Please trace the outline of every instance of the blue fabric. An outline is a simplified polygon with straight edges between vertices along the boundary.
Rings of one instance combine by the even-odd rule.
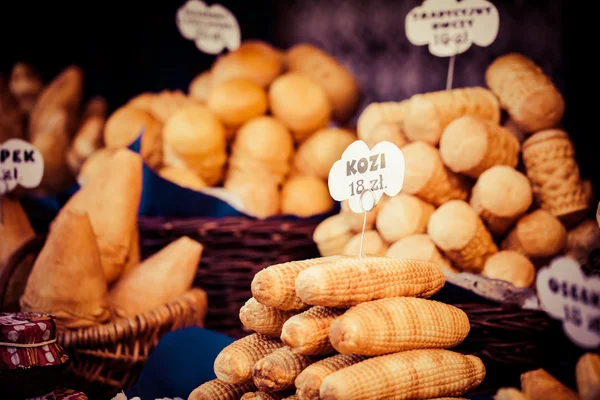
[[[202,383],[216,378],[213,369],[214,360],[222,349],[234,341],[231,338],[206,329],[194,327],[184,329],[166,334],[160,341],[158,345],[150,355],[135,386],[126,392],[128,398],[138,396],[143,400],[152,400],[165,397],[187,399],[190,393]]]

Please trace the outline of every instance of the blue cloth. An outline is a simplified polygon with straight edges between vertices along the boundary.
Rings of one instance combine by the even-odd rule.
[[[202,328],[195,327],[184,329],[166,334],[160,341],[149,357],[135,386],[126,392],[128,398],[138,396],[143,400],[152,400],[165,397],[187,399],[190,393],[202,383],[216,378],[213,369],[214,360],[222,349],[234,341],[233,339],[218,333]]]

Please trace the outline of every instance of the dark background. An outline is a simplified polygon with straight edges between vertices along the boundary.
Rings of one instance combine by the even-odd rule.
[[[116,108],[138,93],[166,89],[186,89],[192,78],[210,66],[215,57],[202,54],[194,44],[181,36],[175,24],[175,12],[185,1],[134,2],[122,0],[98,2],[4,2],[0,8],[0,72],[6,75],[15,61],[30,61],[47,81],[69,64],[81,65],[86,75],[85,96],[101,95],[107,98],[112,108]],[[338,58],[356,74],[364,91],[362,107],[372,101],[402,100],[416,93],[444,89],[449,59],[431,56],[426,47],[415,47],[409,43],[404,32],[404,19],[407,13],[422,1],[362,0],[225,0],[220,2],[234,13],[240,23],[243,39],[260,38],[284,48],[301,41],[307,41],[322,47]],[[494,1],[500,15],[500,34],[489,48],[473,47],[457,58],[453,87],[482,85],[485,68],[497,56],[514,51],[522,52],[535,60],[553,79],[565,96],[567,104],[564,126],[575,141],[583,175],[594,179],[599,195],[600,172],[596,148],[598,124],[594,108],[598,74],[594,69],[593,53],[598,36],[593,32],[595,13],[580,6],[580,2],[527,0]]]

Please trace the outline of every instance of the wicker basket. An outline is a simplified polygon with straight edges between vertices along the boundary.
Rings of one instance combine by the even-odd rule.
[[[71,359],[67,369],[67,386],[78,389],[95,398],[109,398],[121,390],[131,387],[136,381],[149,354],[164,334],[179,329],[192,326],[201,326],[206,313],[206,295],[202,290],[193,289],[175,301],[134,317],[119,319],[103,325],[72,331],[59,331],[57,340],[67,351]],[[30,270],[18,270],[25,265],[23,261],[30,258],[35,258],[43,246],[44,237],[37,237],[26,244],[13,255],[0,276],[0,310],[7,301],[7,286],[12,285],[10,293],[23,292],[26,282],[23,278]]]
[[[520,387],[520,374],[534,369],[543,368],[567,385],[575,388],[575,364],[584,351],[574,346],[565,336],[560,322],[549,318],[544,312],[538,311],[524,310],[517,307],[480,303],[453,304],[465,311],[470,320],[471,330],[468,337],[456,350],[468,354],[474,354],[480,357],[486,366],[486,380],[471,394],[492,395],[501,387]]]
[[[142,257],[144,258],[156,252],[174,240],[184,235],[191,237],[204,245],[204,250],[194,285],[205,290],[208,296],[209,306],[205,327],[238,339],[247,334],[239,320],[239,311],[243,304],[251,297],[250,284],[255,274],[267,266],[283,262],[320,256],[311,236],[316,227],[326,216],[322,215],[317,217],[298,219],[279,217],[262,221],[244,217],[167,219],[159,218],[140,217],[139,222]]]

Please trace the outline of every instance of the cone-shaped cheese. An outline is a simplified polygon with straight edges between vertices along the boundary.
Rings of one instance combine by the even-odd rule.
[[[27,282],[25,291],[20,301],[22,311],[49,313],[55,315],[60,326],[71,329],[84,328],[108,321],[110,316],[107,287],[100,259],[99,251],[89,218],[86,213],[67,210],[62,210],[51,225],[48,238],[35,263]]]
[[[187,237],[182,237],[169,245],[131,270],[116,283],[110,294],[111,299],[116,315],[120,317],[125,317],[139,314],[175,300],[190,289],[198,266],[203,248],[201,244]]]
[[[10,256],[20,247],[26,242],[34,237],[35,233],[32,228],[26,214],[17,200],[13,200],[5,196],[0,196],[0,270],[1,272]]]
[[[137,214],[140,202],[142,183],[142,164],[140,156],[126,149],[120,149],[111,158],[103,172],[95,176],[77,193],[73,196],[65,206],[65,210],[76,210],[88,212],[100,251],[101,260],[107,281],[111,283],[120,275],[126,263],[137,222]]]

